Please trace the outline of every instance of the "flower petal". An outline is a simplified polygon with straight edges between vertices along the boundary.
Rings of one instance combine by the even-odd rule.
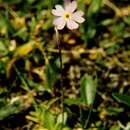
[[[65,6],[69,4],[70,2],[71,4],[71,0],[64,0],[64,4]]]
[[[76,23],[76,22],[72,20],[68,20],[67,23],[67,28],[71,30],[76,29],[80,26]]]
[[[62,6],[60,5],[56,5],[55,8],[57,9],[52,9],[52,14],[56,16],[62,16],[64,12],[64,10]]]
[[[73,13],[74,14],[75,14],[79,16],[83,16],[84,14],[84,12],[80,10]]]
[[[63,17],[58,17],[60,18],[56,18],[53,22],[53,23],[56,27],[58,30],[62,30],[64,27],[66,23],[66,22]]]
[[[81,23],[85,21],[86,20],[82,17],[84,13],[82,11],[78,11],[74,13],[73,12],[72,18],[73,20],[79,23]]]
[[[72,2],[67,5],[66,4],[65,11],[73,13],[76,9],[77,7],[77,2],[76,1],[72,1]]]

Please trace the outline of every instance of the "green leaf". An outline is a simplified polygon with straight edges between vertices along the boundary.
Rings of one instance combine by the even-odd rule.
[[[130,96],[129,96],[125,94],[123,94],[113,93],[112,95],[117,101],[125,104],[129,106],[130,106]]]
[[[67,120],[67,116],[68,116],[66,112],[64,112],[64,120],[63,118],[64,122],[63,123],[62,118],[63,114],[61,113],[58,115],[57,120],[57,124],[62,124],[62,123],[66,124]]]
[[[3,53],[8,51],[7,50],[7,49],[5,45],[1,40],[0,43],[0,53],[3,52]]]
[[[115,43],[115,44],[106,49],[107,54],[110,55],[114,54],[120,47],[119,45]]]
[[[120,130],[121,129],[120,126],[116,125],[113,126],[109,129],[112,130]]]
[[[107,111],[109,115],[116,115],[124,111],[124,109],[122,108],[112,107],[108,107]]]
[[[92,0],[88,10],[87,13],[87,23],[85,25],[85,31],[84,29],[85,35],[85,39],[86,43],[89,39],[95,38],[93,37],[95,36],[97,31],[96,30],[97,23],[96,22],[96,17],[100,9],[102,4],[102,0]]]
[[[81,96],[81,97],[83,101],[84,102],[88,105],[91,106],[93,103],[95,98],[96,92],[97,81],[92,78],[92,76],[86,74],[82,77],[81,82],[81,92],[80,90],[81,94],[80,92]]]
[[[25,41],[27,37],[28,33],[27,35],[27,29],[28,28],[24,27],[22,28],[15,33],[14,34],[13,36],[18,36]]]
[[[48,130],[53,130],[53,129],[55,125],[55,116],[50,112],[46,110],[46,111],[43,116],[44,116],[44,127],[50,129]]]
[[[56,73],[52,65],[51,64],[47,64],[46,67],[46,81],[45,88],[49,91],[51,91],[53,85],[56,80],[57,76],[56,77]]]
[[[126,16],[128,17],[124,17],[123,19],[126,24],[130,25],[130,16]]]
[[[88,16],[92,16],[91,15],[98,12],[102,4],[102,0],[92,0],[91,4],[88,10]]]
[[[106,19],[102,21],[101,22],[100,24],[104,26],[108,26],[108,25],[112,24],[113,20],[111,19]]]
[[[22,107],[21,106],[21,105],[19,101],[16,101],[12,104],[8,104],[1,108],[0,111],[0,120],[2,120],[10,116],[11,115],[19,113]]]
[[[125,30],[124,32],[125,24],[123,23],[117,23],[119,24],[114,24],[113,26],[113,30],[112,31],[113,35],[119,36],[123,36],[125,33],[124,34]]]
[[[9,33],[13,34],[14,30],[10,22],[10,20],[8,16],[2,16],[2,18],[4,26],[6,26],[8,30]]]
[[[76,98],[78,99],[65,99],[64,103],[70,106],[71,105],[80,105],[82,101],[81,102],[81,98]]]

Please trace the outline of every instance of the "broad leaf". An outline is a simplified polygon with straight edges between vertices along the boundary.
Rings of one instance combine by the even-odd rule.
[[[81,82],[81,89],[80,93],[81,91],[80,95],[81,93],[81,97],[83,101],[84,102],[86,102],[84,103],[90,106],[93,104],[95,98],[96,92],[96,87],[97,85],[96,80],[93,79],[92,76],[86,74],[82,77]]]

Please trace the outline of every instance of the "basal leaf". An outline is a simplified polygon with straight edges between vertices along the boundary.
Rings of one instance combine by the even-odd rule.
[[[82,77],[81,82],[81,92],[80,90],[81,97],[84,103],[85,102],[88,106],[89,104],[89,106],[93,104],[95,97],[96,93],[96,89],[97,83],[96,85],[96,80],[93,79],[92,76],[86,74]]]

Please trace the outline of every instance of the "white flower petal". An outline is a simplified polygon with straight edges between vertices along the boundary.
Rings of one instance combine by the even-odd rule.
[[[74,13],[73,12],[72,18],[73,20],[79,23],[82,23],[86,20],[82,17],[84,13],[82,11],[78,11]]]
[[[53,23],[56,27],[58,30],[62,30],[64,27],[66,23],[66,22],[63,17],[58,17],[60,18],[56,18],[53,22]]]
[[[67,5],[66,4],[65,11],[73,13],[76,9],[77,7],[77,2],[76,1],[72,1],[72,2]]]
[[[64,0],[64,4],[65,6],[69,4],[70,2],[71,4],[71,0]]]
[[[73,13],[74,14],[75,14],[79,16],[83,16],[84,14],[84,12],[80,10]]]
[[[67,28],[71,30],[76,29],[80,26],[76,23],[76,22],[72,20],[68,20],[67,23]]]
[[[62,6],[60,5],[56,5],[55,8],[57,9],[52,9],[52,14],[56,16],[62,16],[64,12],[64,10]]]
[[[62,16],[61,12],[58,11],[54,9],[52,9],[52,14],[56,16]]]

